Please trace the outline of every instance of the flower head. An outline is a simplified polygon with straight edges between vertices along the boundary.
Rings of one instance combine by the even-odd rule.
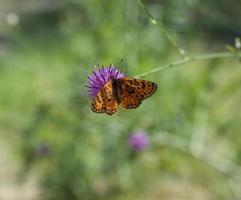
[[[41,156],[45,156],[49,154],[50,153],[50,149],[48,145],[44,143],[39,144],[36,148],[36,153]]]
[[[119,79],[119,78],[123,78],[125,75],[118,70],[117,68],[112,65],[108,66],[110,67],[106,67],[102,66],[102,67],[95,70],[93,72],[88,78],[87,86],[85,86],[89,89],[87,90],[89,97],[93,99],[97,94],[100,89],[112,78]]]
[[[149,138],[147,134],[143,131],[136,131],[132,133],[129,138],[129,144],[132,149],[138,151],[146,149],[149,145]]]

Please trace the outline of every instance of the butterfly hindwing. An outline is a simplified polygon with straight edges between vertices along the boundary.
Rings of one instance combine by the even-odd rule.
[[[123,79],[119,79],[120,83],[120,84],[121,104],[123,108],[132,109],[132,108],[136,108],[141,104],[143,100],[149,97],[154,94],[157,89],[157,84],[154,83],[149,81],[139,79],[129,78],[121,78]]]
[[[111,115],[113,114],[117,111],[118,105],[116,98],[113,97],[112,92],[113,94],[113,90],[112,86],[111,81],[108,81],[100,90],[97,94],[95,98],[93,100],[91,104],[91,108],[94,112],[101,113],[108,113],[106,114]]]
[[[115,113],[116,111],[117,113],[118,105],[117,100],[115,99],[110,99],[112,100],[107,102],[106,111],[105,112],[109,115],[111,115]]]
[[[93,101],[92,100],[91,107],[92,111],[99,113],[101,113],[105,111],[106,107],[104,99],[102,96],[103,96],[103,92],[101,89],[97,94]]]

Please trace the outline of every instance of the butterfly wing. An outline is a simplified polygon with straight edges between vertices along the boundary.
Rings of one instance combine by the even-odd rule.
[[[141,104],[143,100],[149,97],[155,93],[157,89],[157,85],[156,83],[145,80],[130,78],[121,78],[120,80],[119,78],[120,84],[121,104],[123,108],[130,109],[136,108]]]
[[[108,81],[103,87],[97,94],[95,98],[93,100],[91,104],[91,110],[97,113],[106,113],[109,115],[111,115],[117,112],[118,105],[117,100],[112,94],[113,94],[113,90],[112,86],[111,81]]]

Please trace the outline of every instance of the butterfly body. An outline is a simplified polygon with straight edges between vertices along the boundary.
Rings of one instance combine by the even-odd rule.
[[[110,81],[111,81],[112,87],[112,97],[115,98],[116,98],[118,104],[120,104],[121,100],[121,87],[119,79],[112,78]]]
[[[118,107],[119,103],[123,108],[128,109],[132,109],[136,108],[141,104],[143,100],[154,94],[157,89],[157,84],[154,83],[149,81],[145,80],[130,78],[124,77],[126,78],[122,78],[118,79],[112,78],[102,87],[93,100],[91,104],[91,108],[94,112],[101,113],[105,113],[109,115],[111,115],[117,112]]]

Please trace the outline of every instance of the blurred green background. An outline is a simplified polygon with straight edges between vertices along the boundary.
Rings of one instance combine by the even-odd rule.
[[[87,1],[81,0],[1,0],[0,5],[0,194],[0,200],[63,200],[96,199],[133,200],[137,199],[194,200],[241,200],[241,65],[239,59],[218,59],[202,62],[191,62],[180,67],[160,72],[144,78],[156,82],[159,88],[156,94],[144,102],[137,110],[120,110],[116,115],[110,116],[93,113],[90,109],[90,103],[85,86],[87,77],[98,63],[106,66],[112,63],[116,66],[123,57],[124,61],[119,65],[119,69],[131,77],[164,64],[170,63],[181,58],[177,51],[170,43],[157,26],[150,23],[150,19],[136,0],[114,0],[110,1],[92,0]],[[159,21],[171,35],[176,36],[178,44],[186,50],[188,55],[225,51],[225,45],[234,45],[234,38],[241,35],[241,1],[233,0],[172,0],[144,0],[145,6]],[[139,130],[144,131],[149,135],[150,146],[142,151],[134,151],[127,141],[132,133]]]

